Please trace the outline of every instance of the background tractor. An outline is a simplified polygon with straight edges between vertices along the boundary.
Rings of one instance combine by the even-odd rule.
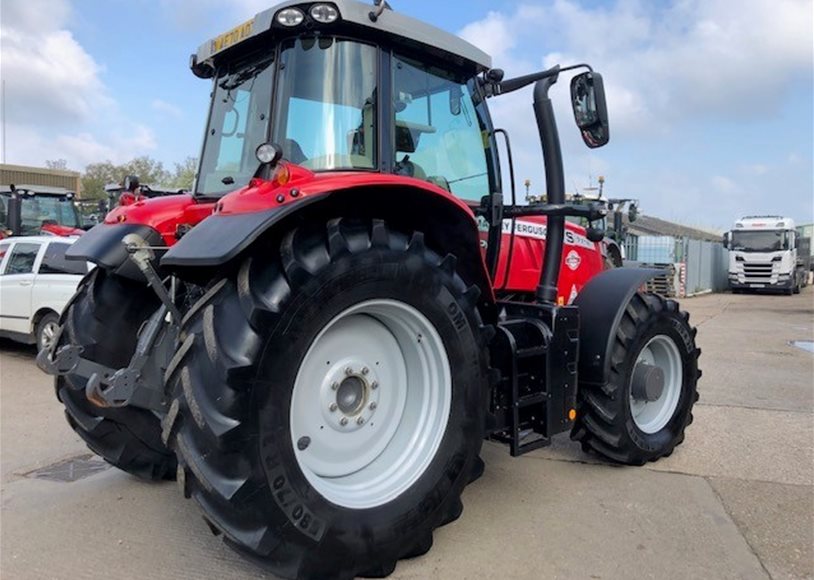
[[[24,185],[17,186],[13,185],[0,186],[0,239],[11,236],[30,235],[78,236],[84,233],[81,217],[75,202],[75,193],[62,188]]]
[[[582,71],[571,79],[571,97],[577,126],[588,147],[604,146],[609,136],[602,77],[585,65],[559,67],[508,80],[486,54],[455,36],[391,10],[385,2],[283,2],[203,45],[191,59],[192,72],[213,82],[212,103],[194,192],[119,206],[71,248],[72,257],[97,263],[63,316],[63,331],[56,348],[37,357],[42,369],[57,375],[57,390],[72,426],[100,456],[123,469],[154,479],[176,474],[184,494],[195,499],[212,529],[237,551],[285,578],[345,578],[388,575],[400,559],[421,555],[431,548],[433,530],[461,516],[461,492],[484,471],[480,453],[484,438],[506,442],[513,456],[544,446],[563,431],[611,461],[637,465],[668,455],[683,439],[695,400],[698,372],[695,333],[675,302],[638,290],[658,271],[618,269],[603,272],[602,252],[568,216],[601,219],[601,207],[566,203],[559,139],[549,91],[566,71]],[[508,135],[492,125],[488,101],[532,85],[547,180],[548,202],[523,205],[504,203],[497,137],[504,137],[507,165],[513,174]]]
[[[591,238],[597,238],[602,237],[601,241],[606,269],[622,267],[625,256],[625,245],[628,229],[624,224],[624,213],[626,209],[629,224],[635,222],[639,213],[639,200],[630,198],[603,198],[603,194],[605,179],[602,175],[598,177],[598,187],[588,187],[583,191],[590,192],[597,191],[596,195],[589,193],[585,194],[577,192],[569,198],[572,203],[579,204],[590,204],[603,208],[607,214],[598,220],[590,222],[585,218],[570,218],[570,220],[583,225]],[[610,217],[610,223],[608,223],[608,213]]]

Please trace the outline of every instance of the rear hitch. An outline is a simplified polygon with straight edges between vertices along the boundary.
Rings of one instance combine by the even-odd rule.
[[[100,407],[119,407],[132,406],[165,413],[169,407],[164,389],[163,373],[173,353],[173,347],[178,336],[181,317],[172,297],[152,265],[155,257],[154,251],[140,235],[128,234],[122,241],[126,248],[130,258],[138,267],[162,304],[142,328],[135,351],[127,367],[118,369],[110,368],[82,357],[83,347],[72,345],[64,345],[52,351],[42,351],[37,357],[37,363],[40,369],[49,374],[60,376],[70,374],[86,379],[84,388],[87,400]],[[83,388],[71,384],[71,388]]]
[[[159,298],[172,317],[176,324],[179,324],[181,319],[180,313],[176,307],[172,298],[154,268],[152,264],[155,258],[154,249],[159,249],[163,250],[167,248],[156,248],[149,246],[145,239],[136,234],[132,233],[125,236],[122,241],[128,252],[130,258],[144,275],[150,286]]]

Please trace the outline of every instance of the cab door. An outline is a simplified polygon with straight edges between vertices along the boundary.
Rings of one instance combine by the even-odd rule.
[[[35,242],[15,242],[9,249],[5,258],[0,276],[0,328],[5,331],[27,334],[31,334],[32,304],[32,292],[35,275],[35,269],[38,265],[43,244]]]

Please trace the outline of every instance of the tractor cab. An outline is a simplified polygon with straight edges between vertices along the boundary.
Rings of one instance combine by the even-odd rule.
[[[214,78],[213,98],[195,193],[204,197],[217,197],[247,184],[257,169],[256,148],[267,140],[282,147],[283,159],[315,172],[382,172],[420,179],[474,203],[500,186],[490,121],[478,75],[492,67],[490,57],[450,34],[389,10],[374,22],[370,19],[371,6],[355,2],[313,4],[290,2],[260,14],[242,26],[202,46],[192,60],[193,72]]]

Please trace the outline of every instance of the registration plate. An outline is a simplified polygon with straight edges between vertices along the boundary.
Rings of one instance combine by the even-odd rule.
[[[767,286],[764,284],[753,284],[755,283],[749,285],[754,288],[763,288]]]

